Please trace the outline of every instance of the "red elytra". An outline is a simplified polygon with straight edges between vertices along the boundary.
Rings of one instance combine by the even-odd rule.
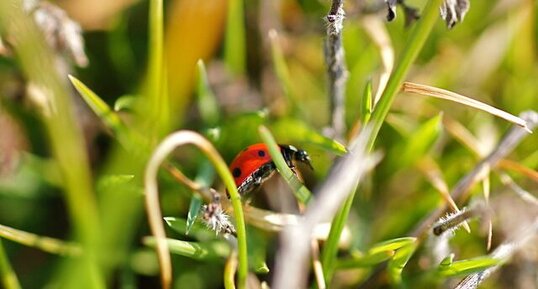
[[[245,195],[253,191],[259,187],[268,179],[273,175],[276,170],[276,166],[272,160],[266,145],[262,143],[258,143],[247,147],[236,156],[229,167],[234,179],[236,185],[240,194]],[[306,151],[298,149],[290,145],[279,145],[282,154],[288,166],[293,169],[294,167],[294,161],[300,161],[306,164],[311,168],[310,158]]]

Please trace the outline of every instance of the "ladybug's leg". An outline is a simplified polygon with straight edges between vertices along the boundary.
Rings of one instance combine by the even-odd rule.
[[[263,165],[251,174],[238,188],[239,193],[242,195],[246,195],[258,189],[268,178],[272,176],[276,169],[276,167],[272,161]]]
[[[276,168],[275,164],[272,162],[268,162],[270,163],[265,164],[253,173],[254,180],[254,184],[256,188],[260,186],[275,172]]]

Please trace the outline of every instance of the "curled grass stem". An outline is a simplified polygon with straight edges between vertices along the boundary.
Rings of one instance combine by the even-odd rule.
[[[168,248],[166,242],[165,232],[159,202],[157,180],[157,173],[160,166],[171,152],[179,146],[187,144],[192,144],[197,146],[209,159],[216,169],[228,190],[234,211],[234,216],[236,221],[236,225],[238,245],[238,288],[245,289],[248,270],[246,232],[242,207],[241,200],[233,179],[226,164],[211,143],[199,134],[191,131],[178,131],[170,135],[160,143],[151,157],[146,168],[144,178],[146,205],[148,213],[148,218],[152,233],[156,240],[158,257],[161,268],[161,276],[163,288],[167,289],[171,287],[172,277],[171,262]]]

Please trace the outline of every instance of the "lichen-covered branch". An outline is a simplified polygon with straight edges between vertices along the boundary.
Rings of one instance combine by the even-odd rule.
[[[325,56],[328,69],[330,112],[331,124],[333,131],[333,136],[337,139],[342,140],[345,132],[345,108],[344,104],[345,100],[345,90],[348,72],[346,66],[344,56],[344,50],[342,44],[342,39],[343,21],[345,17],[345,13],[343,9],[343,0],[334,0],[327,16],[327,37],[325,49]]]

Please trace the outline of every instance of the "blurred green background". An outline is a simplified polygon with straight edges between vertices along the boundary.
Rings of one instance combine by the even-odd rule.
[[[8,51],[0,59],[0,224],[42,236],[86,242],[93,248],[108,288],[155,288],[159,285],[157,260],[153,250],[142,245],[141,238],[150,234],[143,207],[142,173],[149,154],[143,148],[137,154],[119,143],[68,82],[67,72],[79,79],[111,107],[117,107],[119,115],[128,129],[142,135],[150,148],[171,130],[190,129],[206,134],[228,163],[245,146],[259,141],[258,125],[267,124],[279,143],[290,143],[307,150],[312,158],[315,171],[303,170],[306,184],[312,190],[323,180],[336,155],[322,136],[329,123],[326,67],[324,62],[325,18],[330,6],[329,1],[293,0],[269,1],[224,1],[172,0],[164,2],[164,87],[161,113],[156,117],[151,108],[155,90],[148,58],[152,45],[149,38],[148,1],[116,1],[64,0],[54,2],[82,27],[89,65],[80,68],[69,59],[59,77],[69,95],[68,104],[81,135],[54,133],[54,124],[29,92],[32,64],[26,64]],[[511,126],[505,121],[461,105],[416,95],[399,93],[376,142],[376,149],[384,153],[384,159],[362,186],[351,213],[348,226],[352,233],[351,249],[366,250],[374,243],[387,239],[406,236],[421,220],[444,201],[421,170],[420,164],[425,158],[434,160],[450,188],[478,163],[479,157],[473,150],[488,153]],[[406,80],[443,88],[477,99],[516,115],[525,110],[538,109],[537,80],[538,6],[533,0],[480,1],[474,1],[464,21],[449,31],[440,18]],[[346,89],[345,120],[349,130],[357,125],[366,84],[372,80],[375,90],[382,67],[381,50],[365,27],[367,21],[378,23],[388,38],[397,60],[409,34],[401,8],[395,21],[386,23],[384,6],[375,1],[346,1],[343,40],[349,76]],[[12,241],[2,240],[6,255],[23,288],[96,288],[78,279],[76,261]],[[493,247],[538,214],[535,207],[524,204],[492,174],[491,179],[491,203],[501,208],[494,218]],[[174,255],[174,288],[222,288],[224,259],[200,260]],[[537,285],[538,254],[535,244],[529,254],[518,256],[483,288],[527,288],[523,284]],[[161,204],[164,215],[186,219],[192,193],[164,172],[161,177]],[[458,280],[433,280],[425,273],[435,265],[427,260],[428,248],[423,248],[404,272],[403,283],[411,288],[437,287],[448,288]],[[450,244],[458,260],[488,254],[485,244],[486,235],[477,222],[471,222],[472,234],[458,231]],[[175,155],[178,166],[190,177],[201,176],[212,183],[214,176],[203,173],[204,157],[194,149],[185,148]],[[538,165],[538,138],[535,134],[525,139],[508,158],[536,172]],[[64,172],[80,166],[89,168],[88,199],[78,198],[76,189],[67,200],[64,192],[84,183],[66,189]],[[277,235],[250,228],[260,240],[251,247],[264,247],[270,270],[277,247]],[[367,278],[367,271],[343,271],[335,277],[334,288],[355,288]],[[447,120],[461,124],[478,141],[472,149],[461,143],[446,127]],[[538,186],[535,180],[514,169],[508,172],[519,185],[536,196]],[[89,158],[58,161],[63,148],[77,147],[77,136],[79,149]],[[207,72],[208,86],[198,88],[196,62],[203,58]],[[430,135],[419,135],[425,123],[442,112],[438,129]],[[82,219],[90,218],[88,231],[97,241],[74,228],[85,222],[77,219],[76,207],[84,211]],[[268,200],[272,186],[254,204],[275,209]],[[9,50],[11,38],[8,24],[4,23],[2,38]],[[168,237],[184,240],[198,240],[169,230]],[[423,136],[426,147],[414,147],[411,140]],[[475,186],[472,199],[483,199],[480,186]],[[426,1],[407,1],[410,6],[421,8]],[[269,281],[271,274],[258,274],[258,279]],[[205,97],[199,95],[209,87],[213,93]],[[215,178],[213,186],[219,190],[223,186]],[[520,208],[519,213],[510,213],[508,208]],[[268,36],[274,28],[277,37]]]

